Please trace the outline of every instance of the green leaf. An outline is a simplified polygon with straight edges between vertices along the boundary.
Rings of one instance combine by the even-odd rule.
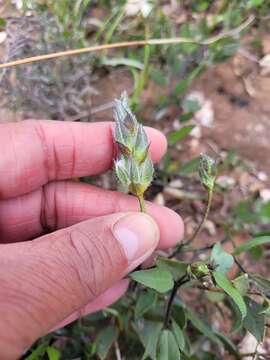
[[[270,243],[270,236],[258,236],[260,237],[256,237],[246,242],[235,249],[233,253],[234,255],[238,255],[253,248],[253,247],[265,244]]]
[[[249,274],[250,279],[256,283],[261,290],[261,291],[266,292],[270,292],[270,279],[264,277],[260,275],[255,273],[250,273],[252,274]]]
[[[46,349],[49,360],[59,360],[60,358],[60,354],[61,356],[60,351],[55,348],[51,346],[48,346],[50,347],[46,347],[48,348]]]
[[[205,336],[215,343],[219,346],[222,347],[222,343],[209,326],[198,317],[194,311],[187,307],[186,312],[188,318],[191,322],[194,327]]]
[[[33,350],[31,354],[24,359],[26,360],[38,360],[40,359],[42,355],[44,355],[48,346],[48,342],[47,341],[44,343],[40,344],[37,348]]]
[[[180,350],[183,351],[185,347],[185,338],[182,330],[174,320],[172,322],[172,330],[177,342],[177,344]]]
[[[181,140],[182,140],[187,137],[187,136],[192,130],[195,126],[194,125],[190,125],[183,127],[176,131],[171,132],[168,136],[169,143],[173,145],[177,142]]]
[[[230,305],[233,312],[233,324],[231,330],[231,334],[236,333],[240,331],[242,329],[243,325],[242,315],[237,305],[232,301]]]
[[[162,257],[159,257],[156,262],[157,267],[160,269],[169,271],[172,275],[174,279],[174,280],[178,280],[185,275],[187,271],[188,263],[171,259],[166,258]]]
[[[245,296],[247,293],[249,289],[249,280],[247,275],[245,274],[234,279],[232,282],[235,287],[239,292],[242,296]]]
[[[165,329],[161,332],[158,345],[157,360],[180,360],[181,358],[180,352],[174,335],[170,330]]]
[[[181,115],[180,114],[179,121],[182,123],[189,121],[194,115],[194,113],[192,112],[188,112],[186,113],[185,113]]]
[[[213,265],[217,265],[216,270],[216,271],[221,272],[224,274],[225,274],[229,271],[232,266],[234,262],[233,256],[224,251],[221,246],[220,243],[216,243],[213,248],[211,254],[210,260],[215,264]]]
[[[174,284],[173,282],[173,278],[170,272],[166,270],[162,270],[157,268],[153,268],[155,269],[137,271],[130,274],[130,277],[134,280],[146,286],[156,290],[157,291],[163,293],[168,291],[172,288]]]
[[[257,340],[259,342],[263,341],[265,329],[265,315],[262,313],[263,309],[263,305],[259,304],[250,298],[246,297],[245,300],[247,307],[247,314],[243,322],[243,325]]]
[[[113,343],[117,338],[119,333],[117,328],[113,326],[108,326],[100,331],[97,336],[96,339],[97,349],[97,353],[102,360],[106,358],[109,351]]]
[[[148,291],[142,292],[139,295],[139,297],[136,303],[135,310],[135,317],[137,318],[141,316],[155,305],[156,301],[156,297],[157,297],[155,292],[150,290],[146,290]]]
[[[224,290],[227,295],[231,297],[238,307],[241,313],[242,317],[242,319],[246,317],[247,311],[245,303],[241,295],[238,290],[234,287],[227,277],[222,273],[220,272],[214,271],[212,274],[218,286]]]
[[[145,320],[143,323],[138,321],[134,326],[139,338],[145,349],[145,352],[143,358],[144,359],[148,358],[146,357],[151,357],[151,359],[156,360],[156,358],[157,346],[160,333],[163,326],[164,325],[160,322],[151,321]]]

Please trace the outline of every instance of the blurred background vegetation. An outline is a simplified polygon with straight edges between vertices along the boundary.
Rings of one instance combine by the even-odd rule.
[[[186,37],[199,43],[123,48],[41,62],[2,70],[0,74],[1,118],[5,121],[18,121],[28,118],[82,121],[112,120],[113,101],[123,90],[127,90],[131,98],[131,104],[141,122],[160,129],[169,139],[168,153],[157,169],[155,179],[146,197],[159,204],[169,206],[184,217],[187,235],[191,234],[203,215],[205,204],[205,196],[197,175],[198,157],[201,152],[207,152],[221,161],[221,167],[212,210],[201,234],[194,244],[195,251],[182,255],[188,261],[207,259],[207,251],[214,242],[220,241],[229,252],[259,234],[270,237],[270,159],[269,155],[270,120],[270,0],[155,0],[100,1],[88,0],[26,0],[4,1],[0,5],[0,56],[2,62],[37,55],[101,44],[155,38]],[[164,311],[164,299],[149,291],[145,293],[133,288],[122,301],[110,308],[80,320],[42,339],[25,355],[25,359],[129,359],[154,358],[150,349]],[[198,289],[186,289],[177,300],[174,309],[179,326],[183,329],[184,359],[256,359],[245,354],[257,352],[257,359],[268,359],[270,352],[269,336],[258,349],[257,343],[265,329],[260,317],[249,322],[258,322],[257,335],[250,337],[251,325],[239,326],[235,324],[236,310],[222,298]],[[266,245],[252,246],[250,250],[239,256],[243,268],[249,273],[261,273],[258,281],[267,299],[270,291],[269,266],[270,247]],[[110,173],[91,180],[106,188],[117,188],[114,178]],[[230,276],[237,277],[239,269],[234,267]],[[189,312],[184,311],[186,304],[190,304]],[[197,44],[205,41],[209,44]]]

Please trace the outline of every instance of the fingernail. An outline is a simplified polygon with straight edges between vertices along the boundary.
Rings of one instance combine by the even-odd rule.
[[[120,243],[123,250],[129,263],[127,273],[134,269],[146,259],[148,258],[155,249],[158,243],[159,239],[159,230],[156,224],[149,215],[140,213],[136,214],[131,214],[121,218],[114,224],[112,231],[114,236],[118,241]]]

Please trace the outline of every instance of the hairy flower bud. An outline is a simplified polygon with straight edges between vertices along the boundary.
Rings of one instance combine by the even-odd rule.
[[[209,156],[205,154],[201,154],[200,156],[199,167],[199,173],[201,181],[205,188],[209,190],[213,190],[215,181],[217,174],[217,169],[216,162],[214,159]]]
[[[152,181],[154,171],[152,162],[149,156],[149,147],[150,145],[145,132],[143,126],[137,122],[135,115],[131,111],[128,105],[127,93],[122,93],[120,100],[115,101],[116,106],[114,114],[116,123],[115,132],[115,140],[118,145],[119,151],[119,155],[115,162],[115,172],[119,182],[127,188],[130,192],[139,197],[141,197]]]

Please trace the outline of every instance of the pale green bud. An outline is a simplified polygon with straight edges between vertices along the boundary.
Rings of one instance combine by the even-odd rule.
[[[187,272],[188,270],[189,275],[198,279],[202,278],[210,274],[210,271],[206,263],[198,261],[190,265],[189,266]]]
[[[207,190],[212,190],[214,187],[215,180],[217,175],[217,167],[216,162],[214,159],[209,156],[205,154],[201,154],[200,156],[199,167],[199,173],[201,181],[205,188],[209,189]]]
[[[152,162],[149,156],[149,143],[146,134],[142,125],[137,122],[136,118],[131,111],[128,105],[128,99],[126,93],[124,93],[119,100],[116,100],[115,117],[116,122],[115,133],[115,140],[119,148],[119,157],[115,162],[115,169],[116,175],[121,184],[128,188],[128,190],[140,198],[151,183],[154,171]]]
[[[129,159],[128,161],[125,157],[121,156],[120,158],[115,161],[115,169],[116,175],[118,179],[121,184],[128,188],[129,187],[131,183],[130,176],[130,172]]]

